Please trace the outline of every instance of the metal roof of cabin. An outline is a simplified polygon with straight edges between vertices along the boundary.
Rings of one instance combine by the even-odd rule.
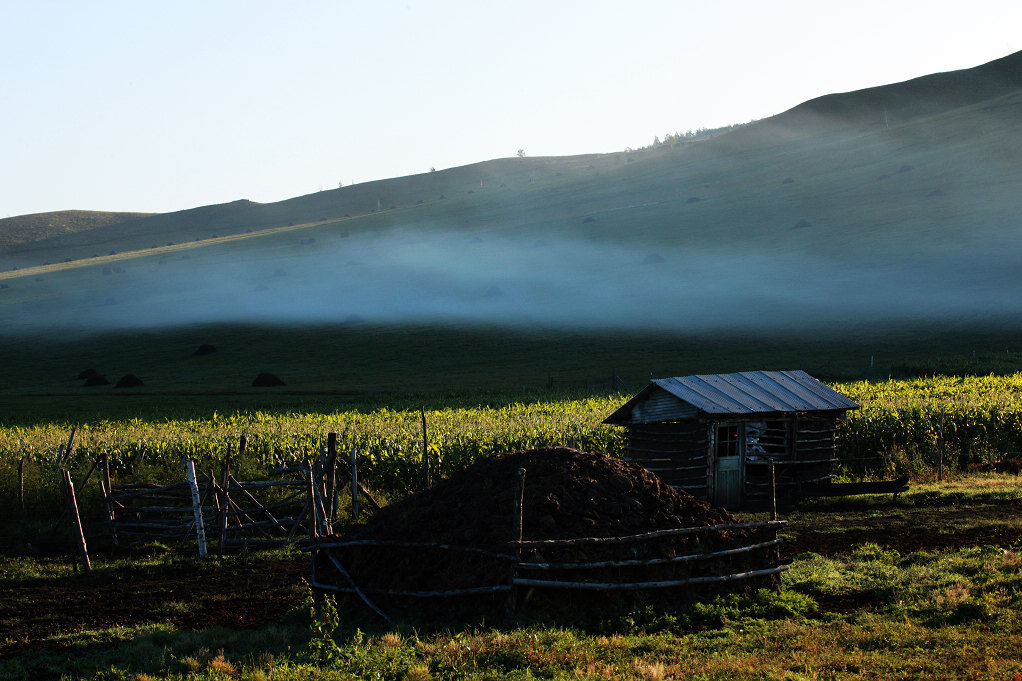
[[[623,424],[661,421],[689,417],[694,410],[700,415],[747,415],[827,411],[842,411],[860,408],[858,404],[830,388],[802,370],[790,371],[763,371],[691,376],[656,379],[607,418],[606,423]],[[654,407],[635,419],[634,409],[647,403]]]

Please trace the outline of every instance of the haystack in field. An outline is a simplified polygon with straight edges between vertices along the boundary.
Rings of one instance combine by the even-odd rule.
[[[135,375],[130,373],[123,376],[115,383],[115,388],[125,388],[142,387],[146,384]]]
[[[84,387],[92,387],[110,385],[110,381],[104,376],[100,374],[96,374],[87,378],[84,384]]]

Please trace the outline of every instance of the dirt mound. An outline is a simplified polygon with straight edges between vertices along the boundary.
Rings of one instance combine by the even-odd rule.
[[[548,448],[496,455],[474,464],[429,488],[386,507],[364,525],[349,533],[352,538],[398,539],[410,541],[431,541],[500,548],[512,538],[513,494],[517,469],[526,468],[523,507],[523,538],[530,540],[623,536],[663,529],[733,522],[734,518],[728,511],[711,507],[708,503],[666,485],[646,469],[599,452],[581,452],[566,448]]]
[[[514,492],[517,469],[525,469],[522,521],[524,540],[624,537],[664,530],[736,522],[730,513],[672,488],[645,469],[598,452],[581,452],[565,448],[548,448],[499,455],[480,461],[428,489],[385,507],[366,524],[350,531],[343,540],[390,540],[439,543],[507,553],[514,533]],[[360,546],[341,550],[341,559],[354,581],[392,614],[430,612],[444,617],[493,616],[502,606],[507,593],[477,598],[400,600],[383,591],[424,591],[477,588],[507,583],[508,560],[447,550]],[[522,556],[524,561],[579,562],[672,557],[696,550],[728,548],[749,538],[748,530],[663,536],[636,543],[591,542],[568,546],[525,547]],[[745,589],[747,582],[664,593],[664,589],[644,594],[637,591],[542,591],[540,611],[579,614],[641,602],[673,603],[700,598],[719,589]],[[733,570],[732,564],[695,562],[673,564],[620,566],[559,572],[554,579],[639,582],[684,578],[718,570]],[[324,561],[324,575],[333,569]],[[538,611],[535,602],[526,609]]]

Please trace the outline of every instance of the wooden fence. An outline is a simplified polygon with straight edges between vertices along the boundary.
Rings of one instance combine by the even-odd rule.
[[[166,485],[139,483],[109,485],[109,471],[104,460],[104,476],[100,483],[107,516],[107,525],[114,543],[140,544],[154,541],[188,543],[194,539],[200,555],[206,555],[213,543],[221,553],[235,549],[278,548],[312,537],[332,535],[339,508],[340,484],[346,478],[351,481],[352,516],[357,517],[363,508],[380,509],[375,500],[358,482],[357,467],[360,462],[353,452],[349,467],[339,473],[335,434],[330,433],[326,451],[316,460],[268,471],[275,478],[260,480],[239,480],[231,469],[231,453],[226,456],[219,476],[212,470],[204,472],[196,471],[195,462],[187,459],[182,462],[184,481]],[[246,441],[242,436],[238,456],[244,455]]]
[[[693,600],[695,596],[727,589],[727,582],[771,581],[789,567],[780,560],[778,531],[787,521],[777,520],[666,529],[630,536],[529,540],[522,539],[522,483],[525,471],[520,469],[512,520],[513,534],[503,549],[428,542],[365,539],[343,540],[333,537],[312,537],[305,549],[313,554],[310,585],[321,594],[334,593],[354,596],[390,623],[391,619],[379,603],[401,604],[409,599],[444,599],[505,594],[505,616],[518,612],[522,604],[519,591],[529,594],[536,589],[570,592],[670,592],[677,600]],[[380,564],[416,566],[406,586],[377,586]],[[422,583],[422,574],[435,575],[437,584]]]

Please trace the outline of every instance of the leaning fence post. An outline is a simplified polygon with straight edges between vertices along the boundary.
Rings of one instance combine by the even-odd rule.
[[[91,566],[74,490],[73,484],[69,471],[63,470],[62,474],[67,495],[68,507],[73,538],[77,545],[81,558],[83,569],[86,574],[91,574]]]
[[[357,521],[360,513],[359,504],[359,489],[357,463],[357,450],[352,447],[350,464],[351,472],[351,499],[352,509],[351,509],[353,521]]]
[[[191,494],[196,535],[198,546],[199,555],[203,557],[207,556],[207,549],[204,525],[201,506],[201,500],[198,488],[194,460],[189,458],[184,460],[184,465],[188,483]]]
[[[318,524],[317,501],[315,491],[315,484],[312,464],[307,462],[306,473],[307,491],[309,502],[309,528],[310,540],[313,544],[318,538]],[[313,566],[315,566],[315,557],[313,557]]]
[[[514,584],[518,569],[518,565],[521,561],[521,547],[523,528],[523,511],[524,483],[526,472],[526,468],[519,468],[516,473],[514,494],[513,498],[514,504],[513,509],[512,552],[513,559],[509,563],[508,581],[510,587],[505,609],[505,617],[511,619],[517,610],[517,596]]]

